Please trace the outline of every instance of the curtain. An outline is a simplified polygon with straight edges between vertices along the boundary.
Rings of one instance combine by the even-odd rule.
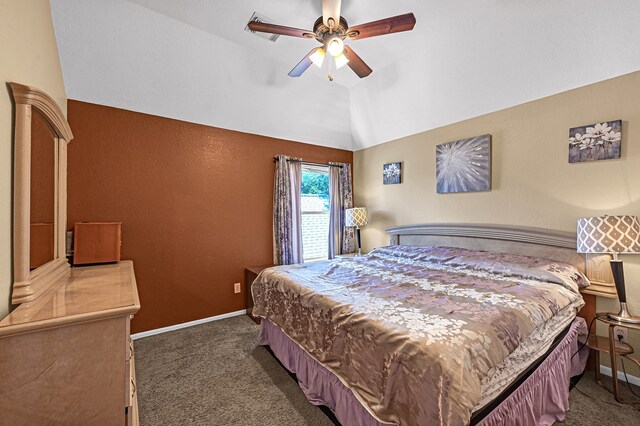
[[[274,242],[273,260],[275,265],[285,265],[303,262],[301,215],[301,165],[298,159],[288,157],[284,155],[277,156],[274,184],[273,236]]]
[[[329,206],[329,228],[328,255],[329,259],[334,258],[336,254],[354,253],[354,228],[350,227],[345,227],[345,209],[352,208],[353,204],[351,165],[347,163],[328,163],[331,165],[342,166],[340,167],[330,167],[329,174],[329,195],[330,199]]]

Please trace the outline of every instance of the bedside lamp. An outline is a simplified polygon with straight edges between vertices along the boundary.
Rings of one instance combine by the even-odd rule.
[[[367,225],[368,221],[366,208],[360,207],[348,209],[345,210],[345,226],[350,227],[356,227],[356,232],[358,247],[358,255],[361,256],[361,244],[360,227]]]
[[[625,323],[640,324],[640,317],[632,315],[627,308],[623,266],[623,262],[617,258],[619,253],[640,253],[640,224],[637,217],[627,215],[605,216],[579,219],[577,225],[577,253],[610,253],[614,255],[610,263],[620,304],[619,314],[609,313],[608,318]]]

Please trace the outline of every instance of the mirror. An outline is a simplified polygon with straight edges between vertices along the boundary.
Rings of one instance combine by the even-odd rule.
[[[31,166],[30,189],[30,271],[51,261],[55,258],[55,206],[56,154],[57,142],[54,134],[41,114],[36,111],[32,113],[31,132]]]
[[[13,273],[12,304],[18,304],[34,300],[55,282],[67,274],[70,268],[65,253],[66,201],[66,173],[67,143],[74,137],[61,109],[51,97],[37,88],[15,83],[9,83],[15,106],[14,141],[14,199],[13,254],[14,264]]]

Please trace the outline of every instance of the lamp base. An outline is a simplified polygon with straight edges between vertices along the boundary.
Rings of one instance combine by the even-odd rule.
[[[607,314],[608,318],[617,321],[624,323],[636,324],[640,324],[640,316],[635,316],[630,313],[627,308],[626,303],[622,302],[620,304],[620,310],[617,314],[611,313]]]

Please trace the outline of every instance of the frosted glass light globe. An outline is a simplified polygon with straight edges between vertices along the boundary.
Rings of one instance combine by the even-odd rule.
[[[339,56],[343,51],[344,47],[343,41],[339,38],[335,37],[329,41],[327,45],[327,49],[330,54],[335,57],[335,56]]]

